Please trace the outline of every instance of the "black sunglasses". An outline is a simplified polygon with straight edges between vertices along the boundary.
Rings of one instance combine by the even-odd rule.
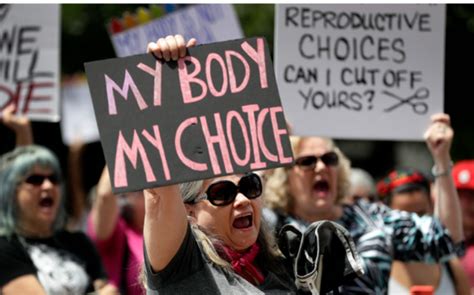
[[[300,157],[295,160],[295,164],[304,170],[314,170],[319,159],[327,166],[337,166],[339,161],[338,155],[333,151],[324,154],[318,157],[313,155],[309,156]]]
[[[29,176],[24,180],[24,182],[29,184],[37,186],[42,185],[46,178],[47,179],[51,182],[51,183],[55,185],[59,183],[60,181],[59,177],[55,174],[47,175],[33,174]]]
[[[188,203],[194,204],[202,200],[209,200],[212,205],[219,206],[225,206],[230,204],[234,201],[236,197],[239,192],[246,196],[249,199],[254,199],[258,197],[262,194],[262,185],[260,177],[257,174],[251,173],[246,175],[239,180],[238,185],[236,185],[232,182],[227,180],[214,183],[209,186],[205,193]]]

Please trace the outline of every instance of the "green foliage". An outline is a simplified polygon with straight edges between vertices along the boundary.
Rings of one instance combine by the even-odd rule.
[[[272,53],[273,52],[274,20],[274,16],[275,4],[235,4],[234,6],[239,18],[243,32],[245,37],[249,37],[262,36],[266,38]]]

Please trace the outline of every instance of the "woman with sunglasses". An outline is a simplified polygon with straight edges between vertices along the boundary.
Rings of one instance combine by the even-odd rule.
[[[270,236],[266,231],[261,216],[261,204],[262,184],[258,174],[251,174],[220,177],[215,179],[153,189],[145,191],[145,205],[146,209],[144,233],[145,249],[146,286],[148,293],[171,294],[190,294],[198,290],[204,294],[229,294],[235,292],[244,294],[277,293],[294,293],[296,289],[293,282],[283,266],[283,259]]]
[[[282,257],[271,238],[266,232],[261,216],[261,205],[262,183],[258,174],[250,174],[219,177],[213,179],[145,190],[145,216],[144,231],[145,253],[145,284],[148,294],[231,294],[294,293],[296,289],[294,283],[286,272],[282,263]],[[183,57],[186,53],[186,48],[195,44],[195,39],[191,39],[186,46],[182,36],[177,35],[159,39],[156,43],[150,43],[147,50],[157,57],[167,60]]]
[[[264,212],[265,217],[278,231],[285,224],[293,224],[303,230],[312,222],[320,220],[333,220],[344,226],[350,233],[364,262],[365,275],[345,284],[342,289],[344,293],[375,294],[386,294],[392,260],[433,262],[445,258],[460,248],[460,243],[463,238],[461,227],[459,202],[449,173],[451,162],[449,152],[452,139],[449,116],[444,114],[433,115],[431,124],[425,134],[426,142],[435,162],[436,184],[440,192],[440,199],[437,203],[440,221],[449,229],[452,239],[437,218],[425,217],[421,219],[417,216],[406,212],[391,210],[387,207],[377,203],[369,203],[361,200],[352,205],[343,205],[341,202],[348,192],[350,162],[330,139],[317,137],[293,138],[293,145],[296,165],[288,169],[278,168],[269,175],[266,182],[265,201],[270,210]]]
[[[34,145],[18,147],[0,158],[0,293],[5,294],[81,294],[96,291],[100,294],[115,294],[115,288],[108,284],[98,254],[89,239],[82,233],[72,233],[65,231],[65,211],[61,183],[61,173],[59,163],[54,154],[46,148]]]

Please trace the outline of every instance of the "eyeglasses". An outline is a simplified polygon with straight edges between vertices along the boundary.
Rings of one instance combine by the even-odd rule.
[[[59,176],[55,174],[48,175],[32,174],[25,179],[24,182],[33,185],[38,186],[42,185],[46,178],[47,179],[51,182],[51,183],[55,185],[59,183],[60,181]]]
[[[206,191],[206,193],[199,196],[189,203],[194,204],[202,200],[209,200],[212,205],[219,206],[225,206],[231,204],[235,199],[238,193],[242,193],[244,195],[249,199],[254,199],[258,197],[262,194],[262,185],[260,177],[257,174],[251,173],[246,175],[240,179],[237,185],[230,181],[222,181],[211,184]]]
[[[338,164],[338,155],[333,151],[324,154],[318,157],[319,156],[306,156],[298,158],[295,160],[295,164],[304,170],[314,170],[319,159],[327,166],[337,166]]]

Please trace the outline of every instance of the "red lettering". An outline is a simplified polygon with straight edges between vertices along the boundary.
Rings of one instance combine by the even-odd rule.
[[[22,111],[23,114],[29,113],[39,112],[46,113],[52,111],[48,109],[30,109],[30,103],[33,101],[44,101],[51,100],[51,96],[34,96],[33,93],[34,90],[40,88],[47,88],[51,87],[51,89],[54,85],[54,84],[50,82],[47,82],[43,83],[30,83],[28,87],[28,91],[25,100]]]

